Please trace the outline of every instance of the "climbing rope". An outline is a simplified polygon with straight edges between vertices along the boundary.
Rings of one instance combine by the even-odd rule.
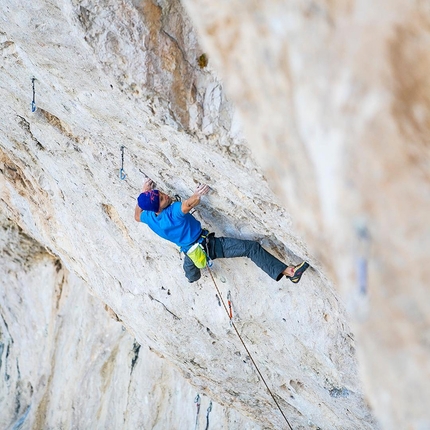
[[[36,108],[35,95],[35,82],[36,78],[33,77],[32,80],[32,87],[33,97],[31,105],[31,108],[32,112],[35,112],[37,107]]]
[[[268,385],[257,365],[252,356],[244,341],[232,319],[231,313],[227,307],[224,300],[221,295],[220,291],[211,270],[208,266],[208,270],[213,282],[218,294],[221,299],[223,306],[230,320],[230,324],[234,329],[240,340],[243,346],[251,360],[256,370],[277,407],[291,430],[293,429],[275,397]]]
[[[194,403],[196,403],[196,409],[197,407],[196,415],[195,430],[197,430],[198,426],[198,422],[200,410],[200,396],[198,393],[194,400]]]
[[[120,179],[123,180],[126,178],[126,175],[124,171],[124,151],[125,147],[122,145],[120,149],[121,151],[121,167],[119,173]]]
[[[206,425],[205,430],[208,430],[209,428],[209,415],[212,409],[212,401],[210,401],[209,406],[207,409],[206,420]]]

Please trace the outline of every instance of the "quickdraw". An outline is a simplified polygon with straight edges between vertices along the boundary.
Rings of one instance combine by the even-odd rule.
[[[200,411],[200,396],[198,393],[194,400],[194,403],[196,403],[196,409],[197,407],[196,415],[195,430],[197,430],[198,426],[199,415]]]
[[[233,322],[232,303],[231,298],[231,293],[229,289],[227,296],[228,305],[229,309],[229,313],[230,325],[231,327]]]
[[[123,146],[122,145],[120,149],[121,153],[121,167],[119,172],[119,176],[121,180],[124,180],[126,177],[127,176],[124,171],[124,151],[125,147]]]
[[[35,112],[37,108],[35,100],[35,84],[36,78],[33,77],[32,80],[32,88],[33,96],[32,100],[31,107],[32,112]]]
[[[208,430],[209,428],[209,415],[212,409],[212,401],[210,401],[209,406],[207,409],[206,420],[206,425],[205,430]]]

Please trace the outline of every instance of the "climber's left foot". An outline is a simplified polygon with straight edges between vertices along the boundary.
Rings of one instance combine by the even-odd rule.
[[[288,278],[290,278],[295,275],[294,274],[295,266],[289,266],[281,273],[284,275]]]
[[[294,283],[298,283],[300,280],[303,274],[309,266],[308,262],[303,262],[296,266],[291,266],[287,267],[286,271],[284,271],[288,273],[284,273],[289,280]]]

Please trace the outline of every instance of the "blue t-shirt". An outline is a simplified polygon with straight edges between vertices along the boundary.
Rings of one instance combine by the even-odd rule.
[[[175,202],[166,208],[157,216],[155,212],[149,211],[143,211],[140,216],[140,220],[151,228],[156,234],[165,239],[174,243],[180,247],[186,248],[195,243],[201,235],[202,228],[200,222],[192,215],[188,213],[184,214],[181,209],[181,202]]]

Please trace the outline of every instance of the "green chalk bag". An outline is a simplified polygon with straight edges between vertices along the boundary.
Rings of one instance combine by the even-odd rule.
[[[196,243],[188,250],[187,255],[193,262],[196,267],[200,269],[206,267],[207,263],[207,256],[202,245],[198,243]]]

